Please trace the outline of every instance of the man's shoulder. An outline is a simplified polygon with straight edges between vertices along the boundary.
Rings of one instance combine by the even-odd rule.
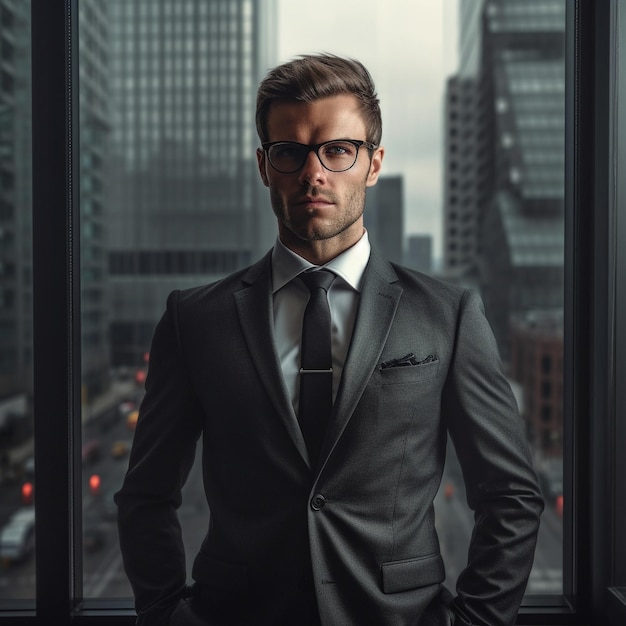
[[[437,276],[391,262],[391,265],[396,274],[398,281],[403,288],[416,290],[435,297],[457,300],[462,297],[468,291],[468,287],[452,281],[443,276]]]

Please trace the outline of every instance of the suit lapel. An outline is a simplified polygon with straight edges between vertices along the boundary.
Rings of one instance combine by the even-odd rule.
[[[321,456],[327,458],[349,421],[373,371],[377,364],[391,327],[403,289],[397,283],[397,276],[391,265],[378,257],[372,252],[365,272],[358,310],[349,351],[344,366],[340,385],[331,416],[331,420]]]
[[[307,464],[309,464],[308,456],[305,443],[287,391],[274,343],[271,280],[271,252],[249,269],[243,279],[244,287],[234,294],[236,306],[243,334],[260,378],[280,418],[299,452]]]

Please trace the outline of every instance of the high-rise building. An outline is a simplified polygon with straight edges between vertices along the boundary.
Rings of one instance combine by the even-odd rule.
[[[107,387],[110,364],[110,349],[108,343],[108,326],[110,311],[107,299],[107,258],[106,243],[107,221],[107,193],[108,189],[107,172],[110,155],[109,143],[111,131],[111,109],[109,85],[109,54],[110,42],[108,4],[105,0],[82,0],[78,5],[79,15],[79,78],[80,170],[80,217],[81,239],[80,252],[81,282],[81,358],[83,398],[87,400]]]
[[[466,278],[474,272],[479,247],[478,230],[480,211],[480,190],[485,188],[485,183],[479,179],[485,175],[484,155],[480,158],[477,154],[480,148],[477,138],[479,134],[479,110],[476,105],[477,88],[475,79],[454,76],[448,80],[446,92],[445,108],[446,130],[444,137],[444,153],[445,157],[444,176],[445,225],[443,233],[444,264],[446,276],[450,278]]]
[[[543,459],[562,456],[563,446],[563,316],[557,312],[529,311],[523,315],[513,319],[511,325],[511,345],[510,376],[522,386],[524,398],[524,410],[529,430],[529,438],[532,442],[534,450],[539,452]]]
[[[1,3],[0,8],[0,398],[32,392],[32,232],[31,125],[30,52],[30,24],[29,3]]]
[[[404,264],[408,267],[420,271],[428,273],[433,272],[433,239],[432,235],[422,234],[414,234],[407,238],[407,247]]]
[[[510,347],[509,325],[513,315],[536,309],[560,309],[563,303],[564,210],[564,60],[565,2],[561,0],[493,0],[487,3],[473,0],[461,0],[460,65],[458,74],[448,82],[447,101],[444,250],[444,266],[446,271],[479,283],[488,315],[506,359]]]
[[[403,188],[403,177],[398,175],[391,176],[381,176],[375,186],[367,188],[366,202],[364,216],[364,224],[367,230],[371,244],[383,258],[400,264],[404,262],[403,254],[404,246],[404,211]]]
[[[33,353],[32,332],[32,170],[31,147],[32,130],[31,117],[30,44],[30,2],[2,2],[0,6],[0,461],[0,481],[17,469],[32,452],[32,357]]]
[[[259,3],[249,0],[111,0],[108,4],[111,20],[111,75],[113,114],[111,193],[107,219],[110,298],[112,303],[111,336],[114,365],[139,363],[148,345],[155,324],[162,312],[168,291],[213,280],[244,266],[270,247],[275,236],[274,218],[258,176],[255,153],[258,143],[254,122],[255,99],[258,82],[273,62],[274,1]]]
[[[488,156],[484,140],[485,112],[479,89],[482,64],[482,17],[486,0],[476,0],[469,2],[459,0],[459,18],[458,73],[448,80],[445,96],[444,173],[444,202],[443,263],[445,273],[448,278],[469,281],[474,271],[479,247],[478,234],[480,206],[485,203],[485,192],[488,187],[487,177],[489,173]]]

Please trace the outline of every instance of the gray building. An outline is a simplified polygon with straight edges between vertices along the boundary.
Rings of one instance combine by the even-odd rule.
[[[383,258],[400,264],[404,263],[404,215],[403,176],[381,176],[375,186],[367,188],[364,222],[371,244]]]
[[[111,19],[111,77],[114,114],[112,141],[113,152],[107,238],[111,316],[110,333],[113,365],[134,365],[140,363],[150,341],[154,325],[162,313],[166,295],[171,290],[214,280],[248,264],[272,245],[275,235],[274,218],[257,172],[255,153],[258,142],[254,125],[255,98],[258,81],[274,61],[273,27],[276,22],[274,1],[259,3],[249,0],[113,0],[108,3]]]
[[[446,275],[450,277],[466,277],[474,271],[479,247],[479,220],[481,203],[486,203],[487,182],[485,178],[489,170],[486,162],[487,154],[480,141],[480,110],[477,106],[477,83],[474,79],[455,76],[448,80],[445,99],[446,131],[444,135],[444,153],[445,157],[444,176],[444,218],[443,245],[444,267]]]
[[[110,309],[107,299],[107,256],[106,243],[107,221],[107,194],[108,190],[107,169],[110,157],[111,110],[110,105],[109,57],[110,37],[109,28],[108,3],[103,0],[82,0],[79,4],[79,65],[80,183],[81,235],[80,257],[81,273],[81,359],[83,398],[87,400],[107,387],[110,362],[110,350],[108,342],[108,328]]]
[[[422,272],[429,273],[433,272],[433,235],[421,234],[410,235],[407,239],[407,247],[404,264],[408,267]]]
[[[32,391],[32,207],[31,148],[30,29],[29,3],[1,3],[0,8],[0,399],[18,394],[30,395]]]
[[[513,315],[536,309],[559,309],[563,305],[564,177],[564,51],[565,5],[564,0],[497,0],[486,3],[462,0],[460,39],[461,62],[458,74],[449,81],[446,100],[446,149],[444,251],[444,268],[449,276],[479,284],[488,314],[505,358],[508,354],[510,321]]]
[[[12,477],[32,451],[32,394],[33,390],[32,369],[33,344],[32,331],[33,316],[32,267],[32,170],[31,147],[32,127],[31,118],[30,45],[30,3],[4,2],[0,4],[0,460],[0,481]]]

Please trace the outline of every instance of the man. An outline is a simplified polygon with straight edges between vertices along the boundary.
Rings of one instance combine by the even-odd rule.
[[[279,235],[273,250],[253,266],[208,286],[171,294],[153,339],[146,387],[125,482],[117,496],[121,548],[142,625],[244,624],[258,626],[360,625],[441,626],[453,624],[512,625],[531,569],[542,504],[514,397],[501,369],[493,337],[476,294],[381,260],[371,248],[362,222],[366,188],[377,183],[383,160],[380,110],[371,77],[361,63],[326,54],[297,58],[271,71],[258,89],[257,126],[262,145],[257,154],[260,176],[269,189]],[[440,485],[448,432],[455,444],[475,522],[466,568],[459,576],[455,599],[442,585],[445,574],[435,527],[433,501]],[[207,535],[193,565],[193,587],[186,587],[184,553],[176,511],[200,435],[205,491],[210,510]],[[311,273],[329,276],[332,283],[309,297],[329,309],[332,320],[332,366],[315,369],[304,365],[304,343],[300,341]],[[332,398],[329,416],[318,405],[326,390]],[[315,392],[305,391],[305,380],[319,386]]]

